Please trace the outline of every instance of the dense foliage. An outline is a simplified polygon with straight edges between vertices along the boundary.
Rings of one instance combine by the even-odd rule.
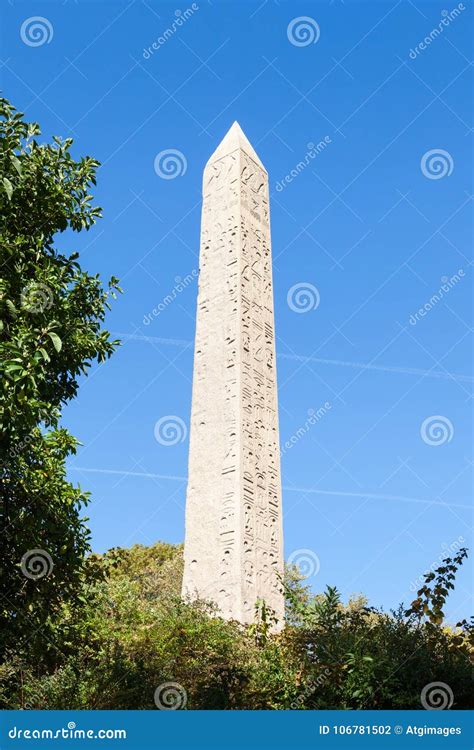
[[[288,571],[286,586],[288,621],[282,633],[270,633],[271,615],[261,608],[254,625],[247,627],[220,619],[208,602],[181,602],[182,548],[160,543],[148,548],[137,545],[129,549],[113,549],[103,556],[91,555],[78,601],[65,604],[46,645],[44,658],[33,663],[26,651],[11,658],[0,670],[0,701],[11,708],[102,709],[154,709],[159,706],[194,709],[285,709],[360,708],[421,709],[420,697],[423,687],[438,680],[448,685],[454,696],[453,708],[468,708],[470,691],[471,630],[466,622],[454,629],[430,622],[429,616],[401,608],[389,614],[370,608],[361,597],[343,605],[336,589],[330,588],[322,595],[312,595],[299,579],[295,569]],[[435,596],[443,574],[437,571],[429,589]]]
[[[113,277],[105,290],[98,276],[86,273],[79,264],[77,253],[64,254],[55,247],[57,233],[87,231],[100,214],[100,209],[91,205],[90,186],[94,184],[98,163],[88,156],[75,162],[71,154],[72,141],[54,138],[52,144],[38,143],[39,127],[34,123],[27,123],[6,99],[0,99],[0,528],[0,656],[13,646],[29,641],[41,648],[51,623],[63,600],[76,596],[84,557],[89,548],[89,533],[79,515],[88,495],[66,481],[64,462],[76,450],[77,440],[60,426],[61,408],[76,395],[79,376],[85,373],[93,360],[102,361],[110,356],[117,342],[111,341],[102,324],[110,295],[114,296],[117,283]]]

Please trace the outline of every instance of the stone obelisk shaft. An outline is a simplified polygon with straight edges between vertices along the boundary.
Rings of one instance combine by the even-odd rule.
[[[269,210],[268,175],[238,124],[234,124],[206,166],[204,174],[199,282],[190,439],[189,470],[186,509],[185,560],[183,591],[185,597],[209,599],[216,602],[222,615],[246,623],[254,621],[256,600],[262,600],[275,611],[281,627],[284,613],[284,602],[280,579],[283,569],[281,493]]]

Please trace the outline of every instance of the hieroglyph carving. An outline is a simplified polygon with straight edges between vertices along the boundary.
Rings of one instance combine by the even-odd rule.
[[[243,133],[234,125],[206,167],[204,175],[199,286],[190,439],[189,474],[186,511],[185,563],[183,595],[214,600],[223,616],[245,622],[253,621],[256,601],[261,598],[275,611],[281,625],[283,618],[283,597],[280,577],[283,571],[281,497],[270,232],[269,219],[268,176]]]

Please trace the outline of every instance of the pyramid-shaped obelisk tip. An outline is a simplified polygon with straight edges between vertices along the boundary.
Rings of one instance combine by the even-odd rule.
[[[265,171],[266,171],[260,159],[241,128],[238,122],[234,122],[206,164],[210,164],[230,154],[239,149],[242,150]]]

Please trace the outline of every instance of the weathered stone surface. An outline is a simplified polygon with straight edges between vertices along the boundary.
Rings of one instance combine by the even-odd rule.
[[[269,210],[268,177],[264,167],[238,124],[234,124],[208,162],[204,171],[199,284],[190,438],[189,470],[186,509],[185,561],[183,596],[207,598],[216,602],[223,616],[245,623],[253,622],[256,600],[262,599],[275,610],[281,624],[283,619],[284,601],[278,574],[283,574],[281,493]]]

